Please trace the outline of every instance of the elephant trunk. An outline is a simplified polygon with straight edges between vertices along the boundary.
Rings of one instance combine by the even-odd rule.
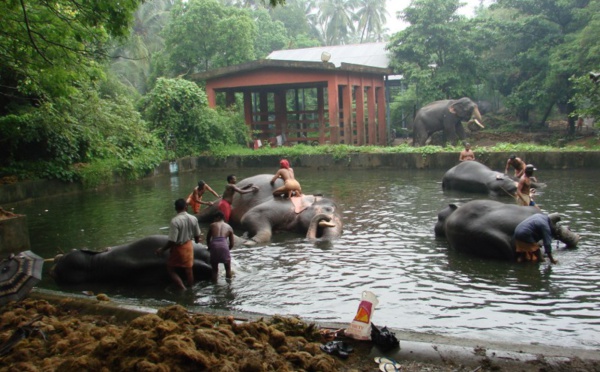
[[[568,228],[564,226],[558,226],[556,229],[556,239],[566,244],[567,248],[572,248],[576,247],[580,239],[580,235],[573,232]]]
[[[311,220],[307,232],[306,237],[309,239],[333,239],[338,238],[341,234],[342,227],[341,222],[338,217],[325,214],[316,214]]]

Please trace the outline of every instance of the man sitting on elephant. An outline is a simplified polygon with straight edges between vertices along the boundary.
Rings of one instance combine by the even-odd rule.
[[[517,257],[517,261],[520,262],[524,260],[529,261],[534,261],[544,262],[538,241],[543,241],[545,252],[553,265],[559,262],[553,258],[552,251],[552,236],[556,236],[556,225],[560,220],[560,216],[557,212],[548,215],[539,213],[531,216],[519,223],[515,229],[514,236]]]
[[[280,178],[284,181],[284,185],[278,188],[273,191],[273,196],[278,197],[284,195],[290,199],[295,192],[295,196],[301,196],[302,193],[300,184],[295,178],[293,169],[290,167],[289,162],[285,159],[280,160],[280,168],[273,177],[270,182],[271,186],[274,186],[275,181]]]

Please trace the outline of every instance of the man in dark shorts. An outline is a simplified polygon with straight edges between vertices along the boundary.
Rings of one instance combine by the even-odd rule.
[[[241,194],[245,194],[257,191],[258,187],[252,185],[248,185],[242,189],[238,188],[236,185],[237,180],[235,175],[230,175],[226,177],[228,183],[222,196],[222,200],[219,202],[218,209],[223,213],[225,222],[229,222],[231,211],[231,206],[233,199],[234,194],[237,192]]]
[[[175,207],[177,214],[171,221],[169,231],[169,239],[167,245],[156,250],[155,254],[160,255],[166,250],[170,250],[169,257],[167,263],[167,270],[171,279],[179,289],[186,289],[181,278],[177,273],[177,269],[183,269],[187,281],[187,285],[191,287],[194,283],[193,270],[194,255],[192,239],[199,244],[201,232],[196,217],[187,213],[187,205],[186,200],[181,198],[175,201]]]
[[[221,211],[217,211],[214,218],[214,222],[209,227],[206,239],[207,245],[210,252],[210,260],[212,268],[212,278],[213,282],[216,282],[218,278],[218,265],[223,262],[226,272],[226,278],[232,278],[231,267],[231,260],[230,251],[233,247],[234,243],[234,237],[233,230],[230,225],[224,222],[224,216]]]

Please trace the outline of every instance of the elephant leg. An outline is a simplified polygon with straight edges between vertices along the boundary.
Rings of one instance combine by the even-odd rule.
[[[272,232],[270,228],[268,229],[264,229],[260,230],[250,237],[249,238],[246,242],[243,243],[246,245],[252,245],[269,242],[270,241],[272,236]]]

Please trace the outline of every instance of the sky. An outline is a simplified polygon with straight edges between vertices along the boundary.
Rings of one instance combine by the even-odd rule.
[[[396,18],[396,13],[404,9],[410,4],[410,0],[386,0],[386,6],[389,16],[387,19],[387,26],[392,34],[401,30],[407,26]],[[460,8],[458,13],[463,15],[472,16],[474,13],[474,8],[480,5],[481,0],[462,0],[462,2],[467,4],[464,7]],[[488,5],[492,2],[489,0],[484,0],[484,5]]]

